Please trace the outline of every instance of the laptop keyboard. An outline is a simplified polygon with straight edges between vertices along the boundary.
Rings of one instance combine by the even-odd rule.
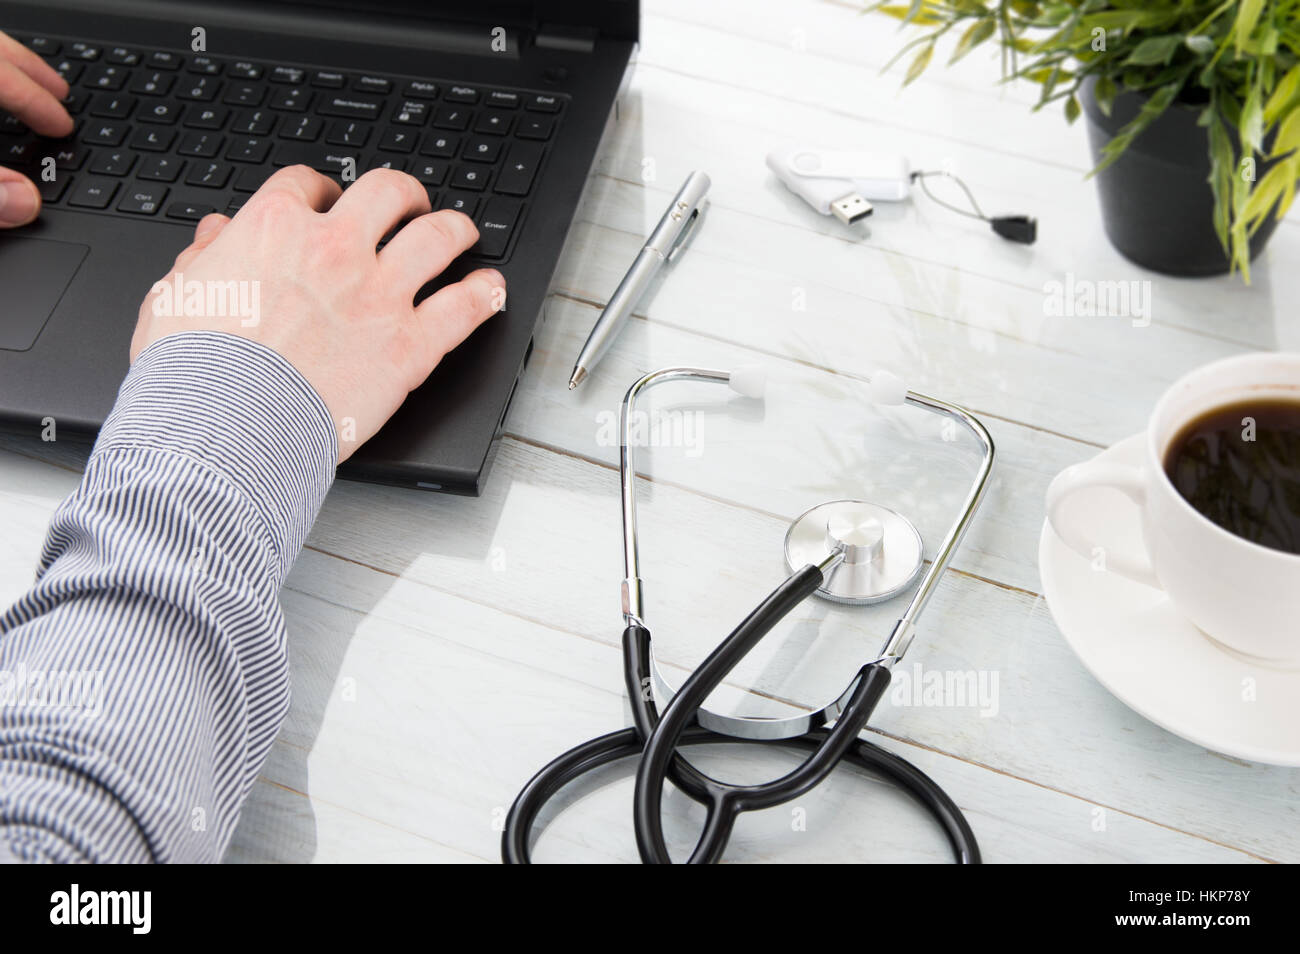
[[[72,137],[62,140],[39,139],[15,118],[0,111],[0,163],[23,170],[37,183],[48,206],[93,213],[173,221],[196,221],[212,211],[234,214],[277,168],[303,163],[343,183],[379,166],[409,172],[426,187],[433,208],[462,210],[477,222],[481,239],[471,252],[495,260],[506,259],[566,104],[560,95],[386,74],[365,73],[37,36],[15,36],[46,59],[71,85],[66,105],[77,125]],[[41,175],[50,156],[55,162],[52,182]]]

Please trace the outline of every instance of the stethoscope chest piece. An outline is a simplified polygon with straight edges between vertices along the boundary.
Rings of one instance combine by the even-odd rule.
[[[908,589],[916,580],[923,567],[923,543],[919,532],[909,520],[893,510],[863,501],[850,499],[827,502],[808,510],[793,522],[785,537],[785,560],[789,570],[820,564],[836,547],[843,547],[845,559],[832,570],[824,585],[816,590],[817,594],[832,601],[853,604],[867,604],[888,600]]]

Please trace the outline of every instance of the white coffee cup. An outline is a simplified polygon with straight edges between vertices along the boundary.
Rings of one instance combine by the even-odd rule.
[[[1300,661],[1300,556],[1260,545],[1221,528],[1199,513],[1178,493],[1163,467],[1167,449],[1184,425],[1212,409],[1254,399],[1282,399],[1300,402],[1300,353],[1255,353],[1224,359],[1199,368],[1176,381],[1159,400],[1148,423],[1141,467],[1093,460],[1067,468],[1053,480],[1047,494],[1047,517],[1056,534],[1073,549],[1090,560],[1101,547],[1105,569],[1164,591],[1178,611],[1210,637],[1231,649],[1266,662],[1289,664]],[[1106,486],[1125,493],[1138,507],[1146,553],[1135,554],[1114,553],[1091,534],[1097,529],[1077,519],[1063,519],[1065,501],[1081,489]]]

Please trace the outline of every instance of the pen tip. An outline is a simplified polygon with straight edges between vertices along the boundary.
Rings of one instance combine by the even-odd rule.
[[[568,385],[568,390],[573,391],[577,386],[577,382],[571,379]]]
[[[569,382],[569,390],[573,390],[587,377],[587,372],[585,368],[579,367],[574,370]]]

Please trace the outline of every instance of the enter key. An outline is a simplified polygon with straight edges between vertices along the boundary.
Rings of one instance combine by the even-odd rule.
[[[523,204],[517,200],[494,196],[487,203],[477,222],[481,238],[471,251],[483,256],[495,258],[503,256],[519,219]]]

